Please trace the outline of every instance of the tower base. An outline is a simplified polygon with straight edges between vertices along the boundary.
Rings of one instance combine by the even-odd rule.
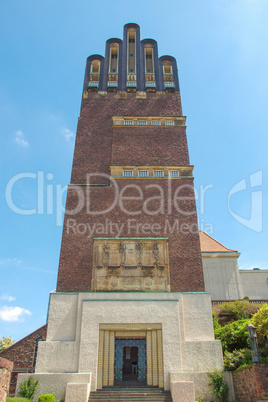
[[[88,393],[107,386],[111,387],[121,382],[130,375],[136,375],[136,380],[142,384],[171,390],[174,395],[173,400],[176,401],[176,396],[182,386],[190,399],[194,391],[195,397],[209,395],[208,383],[206,372],[223,368],[222,350],[220,341],[215,341],[212,320],[210,295],[205,293],[159,292],[155,293],[137,292],[125,293],[121,292],[93,292],[89,293],[52,293],[50,300],[47,340],[39,343],[39,347],[35,374],[40,380],[40,390],[54,393],[58,400],[65,398],[65,402],[69,402],[74,392],[79,392],[81,402],[87,402]],[[50,385],[50,378],[54,378],[53,382],[59,383],[59,387]],[[20,382],[25,375],[20,375]]]

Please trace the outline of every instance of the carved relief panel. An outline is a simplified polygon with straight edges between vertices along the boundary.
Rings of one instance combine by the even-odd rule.
[[[106,238],[94,239],[94,259],[92,289],[94,291],[169,291],[169,286],[168,246],[167,239],[120,239]]]

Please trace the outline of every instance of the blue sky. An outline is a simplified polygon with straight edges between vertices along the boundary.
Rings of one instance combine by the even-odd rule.
[[[195,167],[194,172],[200,228],[205,230],[211,227],[215,238],[226,246],[240,251],[239,268],[268,268],[267,257],[267,189],[267,153],[268,33],[268,4],[266,0],[214,0],[154,1],[148,0],[128,2],[122,0],[108,1],[26,1],[2,0],[1,5],[1,49],[0,72],[1,193],[0,203],[2,215],[1,221],[0,284],[0,336],[11,336],[18,340],[45,323],[49,292],[55,289],[62,231],[60,214],[56,212],[56,203],[64,205],[66,194],[64,190],[70,179],[75,134],[80,105],[86,57],[95,53],[104,54],[105,41],[111,37],[122,37],[124,23],[135,22],[140,25],[142,39],[150,37],[158,41],[159,55],[170,54],[176,57],[178,63],[183,112],[187,117],[187,131],[191,162]],[[22,209],[32,209],[32,215],[24,215],[14,211],[15,207]],[[16,181],[20,173],[29,176]]]

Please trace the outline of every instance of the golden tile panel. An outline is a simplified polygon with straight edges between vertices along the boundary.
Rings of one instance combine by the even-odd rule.
[[[110,335],[109,344],[109,378],[108,383],[109,381],[109,386],[113,386],[114,384],[114,369],[115,351],[115,332],[113,331],[109,331]]]
[[[164,387],[164,379],[163,360],[163,354],[162,335],[162,330],[157,330],[157,336],[158,354],[158,367],[159,387],[162,388]]]
[[[104,350],[103,369],[103,386],[108,386],[108,376],[109,358],[109,331],[105,331],[104,338]]]
[[[147,368],[147,384],[148,386],[152,386],[153,381],[152,380],[152,335],[151,331],[147,331],[146,342],[146,350]]]
[[[157,346],[157,333],[154,329],[154,331],[152,331],[152,362],[153,380],[153,386],[157,386],[158,384],[158,365]]]
[[[97,389],[102,389],[102,385],[103,369],[103,356],[104,338],[104,332],[105,331],[101,330],[99,332],[99,343],[98,358],[98,362],[97,381]]]

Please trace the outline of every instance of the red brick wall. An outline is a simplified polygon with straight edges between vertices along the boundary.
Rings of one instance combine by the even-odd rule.
[[[1,357],[0,358],[0,402],[5,402],[9,387],[10,378],[10,374],[13,368],[13,363],[10,361]]]
[[[107,228],[107,222],[117,223],[124,226],[119,237],[168,237],[170,277],[171,291],[204,291],[204,285],[199,236],[197,225],[196,209],[192,183],[192,179],[183,179],[179,180],[172,180],[170,188],[166,180],[158,180],[164,195],[164,211],[155,215],[150,215],[143,213],[135,215],[129,215],[123,212],[118,204],[109,212],[102,215],[88,215],[85,206],[78,215],[71,216],[66,214],[63,232],[57,287],[57,292],[91,291],[91,285],[93,258],[93,237],[116,237],[116,233],[95,231],[91,237],[86,225]],[[103,210],[109,206],[114,196],[113,187],[90,187],[90,211]],[[149,179],[117,180],[119,191],[127,184],[138,184],[145,195],[146,200],[160,194],[154,188],[145,188],[154,182]],[[182,190],[181,195],[192,198],[179,201],[180,208],[184,213],[176,211],[174,205],[170,207],[172,214],[169,214],[168,195],[169,191],[174,194],[177,188]],[[145,201],[125,201],[123,203],[124,208],[132,213],[142,211]],[[69,186],[66,208],[72,210],[77,204],[77,193]],[[148,203],[152,210],[159,210],[160,202],[156,200]],[[138,196],[137,191],[130,189],[124,196]],[[85,187],[81,187],[85,198],[87,197]],[[143,224],[147,224],[149,229],[142,230]],[[172,228],[175,223],[179,224],[172,233]],[[155,230],[154,224],[159,225],[159,230]],[[183,190],[185,185],[189,186]],[[78,228],[81,228],[80,234]]]
[[[85,225],[96,227],[106,226],[107,221],[124,226],[119,237],[169,237],[169,259],[171,291],[204,291],[204,282],[193,185],[193,179],[187,178],[175,180],[159,179],[120,179],[116,181],[117,185],[92,187],[79,186],[81,205],[74,214],[70,214],[78,204],[77,190],[70,185],[68,192],[59,267],[57,287],[57,292],[91,291],[91,285],[93,258],[93,237],[118,237],[118,233],[114,233],[110,230],[96,231],[91,236]],[[188,147],[185,127],[146,127],[142,126],[132,127],[112,127],[112,116],[182,116],[180,99],[176,93],[161,94],[165,97],[158,98],[157,93],[147,93],[146,99],[136,99],[136,93],[127,93],[127,99],[118,99],[116,92],[101,96],[96,92],[90,92],[82,102],[80,119],[78,124],[71,183],[76,184],[86,184],[86,173],[100,173],[109,175],[109,165],[139,165],[182,166],[189,165]],[[103,211],[113,204],[116,187],[120,193],[125,185],[138,185],[144,199],[124,201],[124,207],[132,213],[124,212],[118,201],[107,213],[93,215],[92,211]],[[133,197],[141,195],[132,186],[124,195]],[[91,183],[109,183],[109,179],[96,177]],[[174,207],[174,193],[179,190],[178,208]],[[160,207],[160,200],[152,197],[160,196],[161,193],[164,204],[159,213],[155,213]],[[85,231],[70,229],[70,226],[85,227]],[[136,230],[144,224],[150,228],[146,231]],[[153,224],[159,225],[159,230],[155,232]],[[85,204],[90,201],[90,214]],[[130,218],[135,220],[129,228]],[[148,206],[149,212],[144,210],[144,205]],[[175,223],[175,231],[170,230]]]
[[[235,394],[237,400],[245,402],[252,402],[262,398],[267,398],[263,400],[268,400],[268,365],[263,364],[257,365],[249,366],[242,370],[234,371],[233,375]]]
[[[14,368],[11,377],[11,381],[9,393],[14,395],[17,381],[18,372],[27,372],[33,370],[34,364],[34,359],[36,343],[36,340],[42,337],[42,341],[46,339],[47,325],[45,325],[35,331],[14,344],[0,353],[0,358],[10,359],[14,364]]]
[[[189,165],[188,148],[186,138],[186,127],[173,127],[170,131],[169,127],[147,127],[139,126],[137,127],[114,127],[113,131],[112,146],[112,156],[111,165],[132,165],[136,166],[146,164],[144,165],[181,166]]]
[[[87,98],[82,100],[81,110],[78,123],[73,165],[71,183],[85,183],[87,173],[98,172],[109,174],[109,167],[112,163],[112,149],[113,151],[113,163],[118,163],[122,161],[130,162],[136,159],[132,157],[137,155],[136,164],[141,162],[147,164],[154,162],[155,165],[162,164],[167,164],[183,165],[188,164],[188,153],[185,129],[178,127],[165,128],[140,126],[134,128],[130,127],[114,128],[115,138],[113,135],[112,116],[182,116],[181,104],[175,93],[167,93],[164,98],[159,99],[155,93],[147,93],[147,99],[136,99],[136,93],[127,93],[127,99],[119,99],[116,93],[109,93],[105,96],[101,96],[96,92],[90,92]],[[121,159],[116,152],[116,148],[120,139],[120,133],[131,141],[131,147],[126,143],[121,142],[121,146],[125,145],[124,149],[120,148]],[[151,158],[152,148],[152,143],[156,148],[158,153],[154,159],[147,162],[147,158]],[[167,163],[163,160],[162,155],[163,151],[167,156]],[[137,134],[143,140],[134,141]],[[160,141],[160,147],[156,145],[156,141]],[[150,141],[148,143],[147,132],[150,137]],[[161,148],[161,135],[163,139],[163,143]],[[171,136],[168,141],[167,135]]]

